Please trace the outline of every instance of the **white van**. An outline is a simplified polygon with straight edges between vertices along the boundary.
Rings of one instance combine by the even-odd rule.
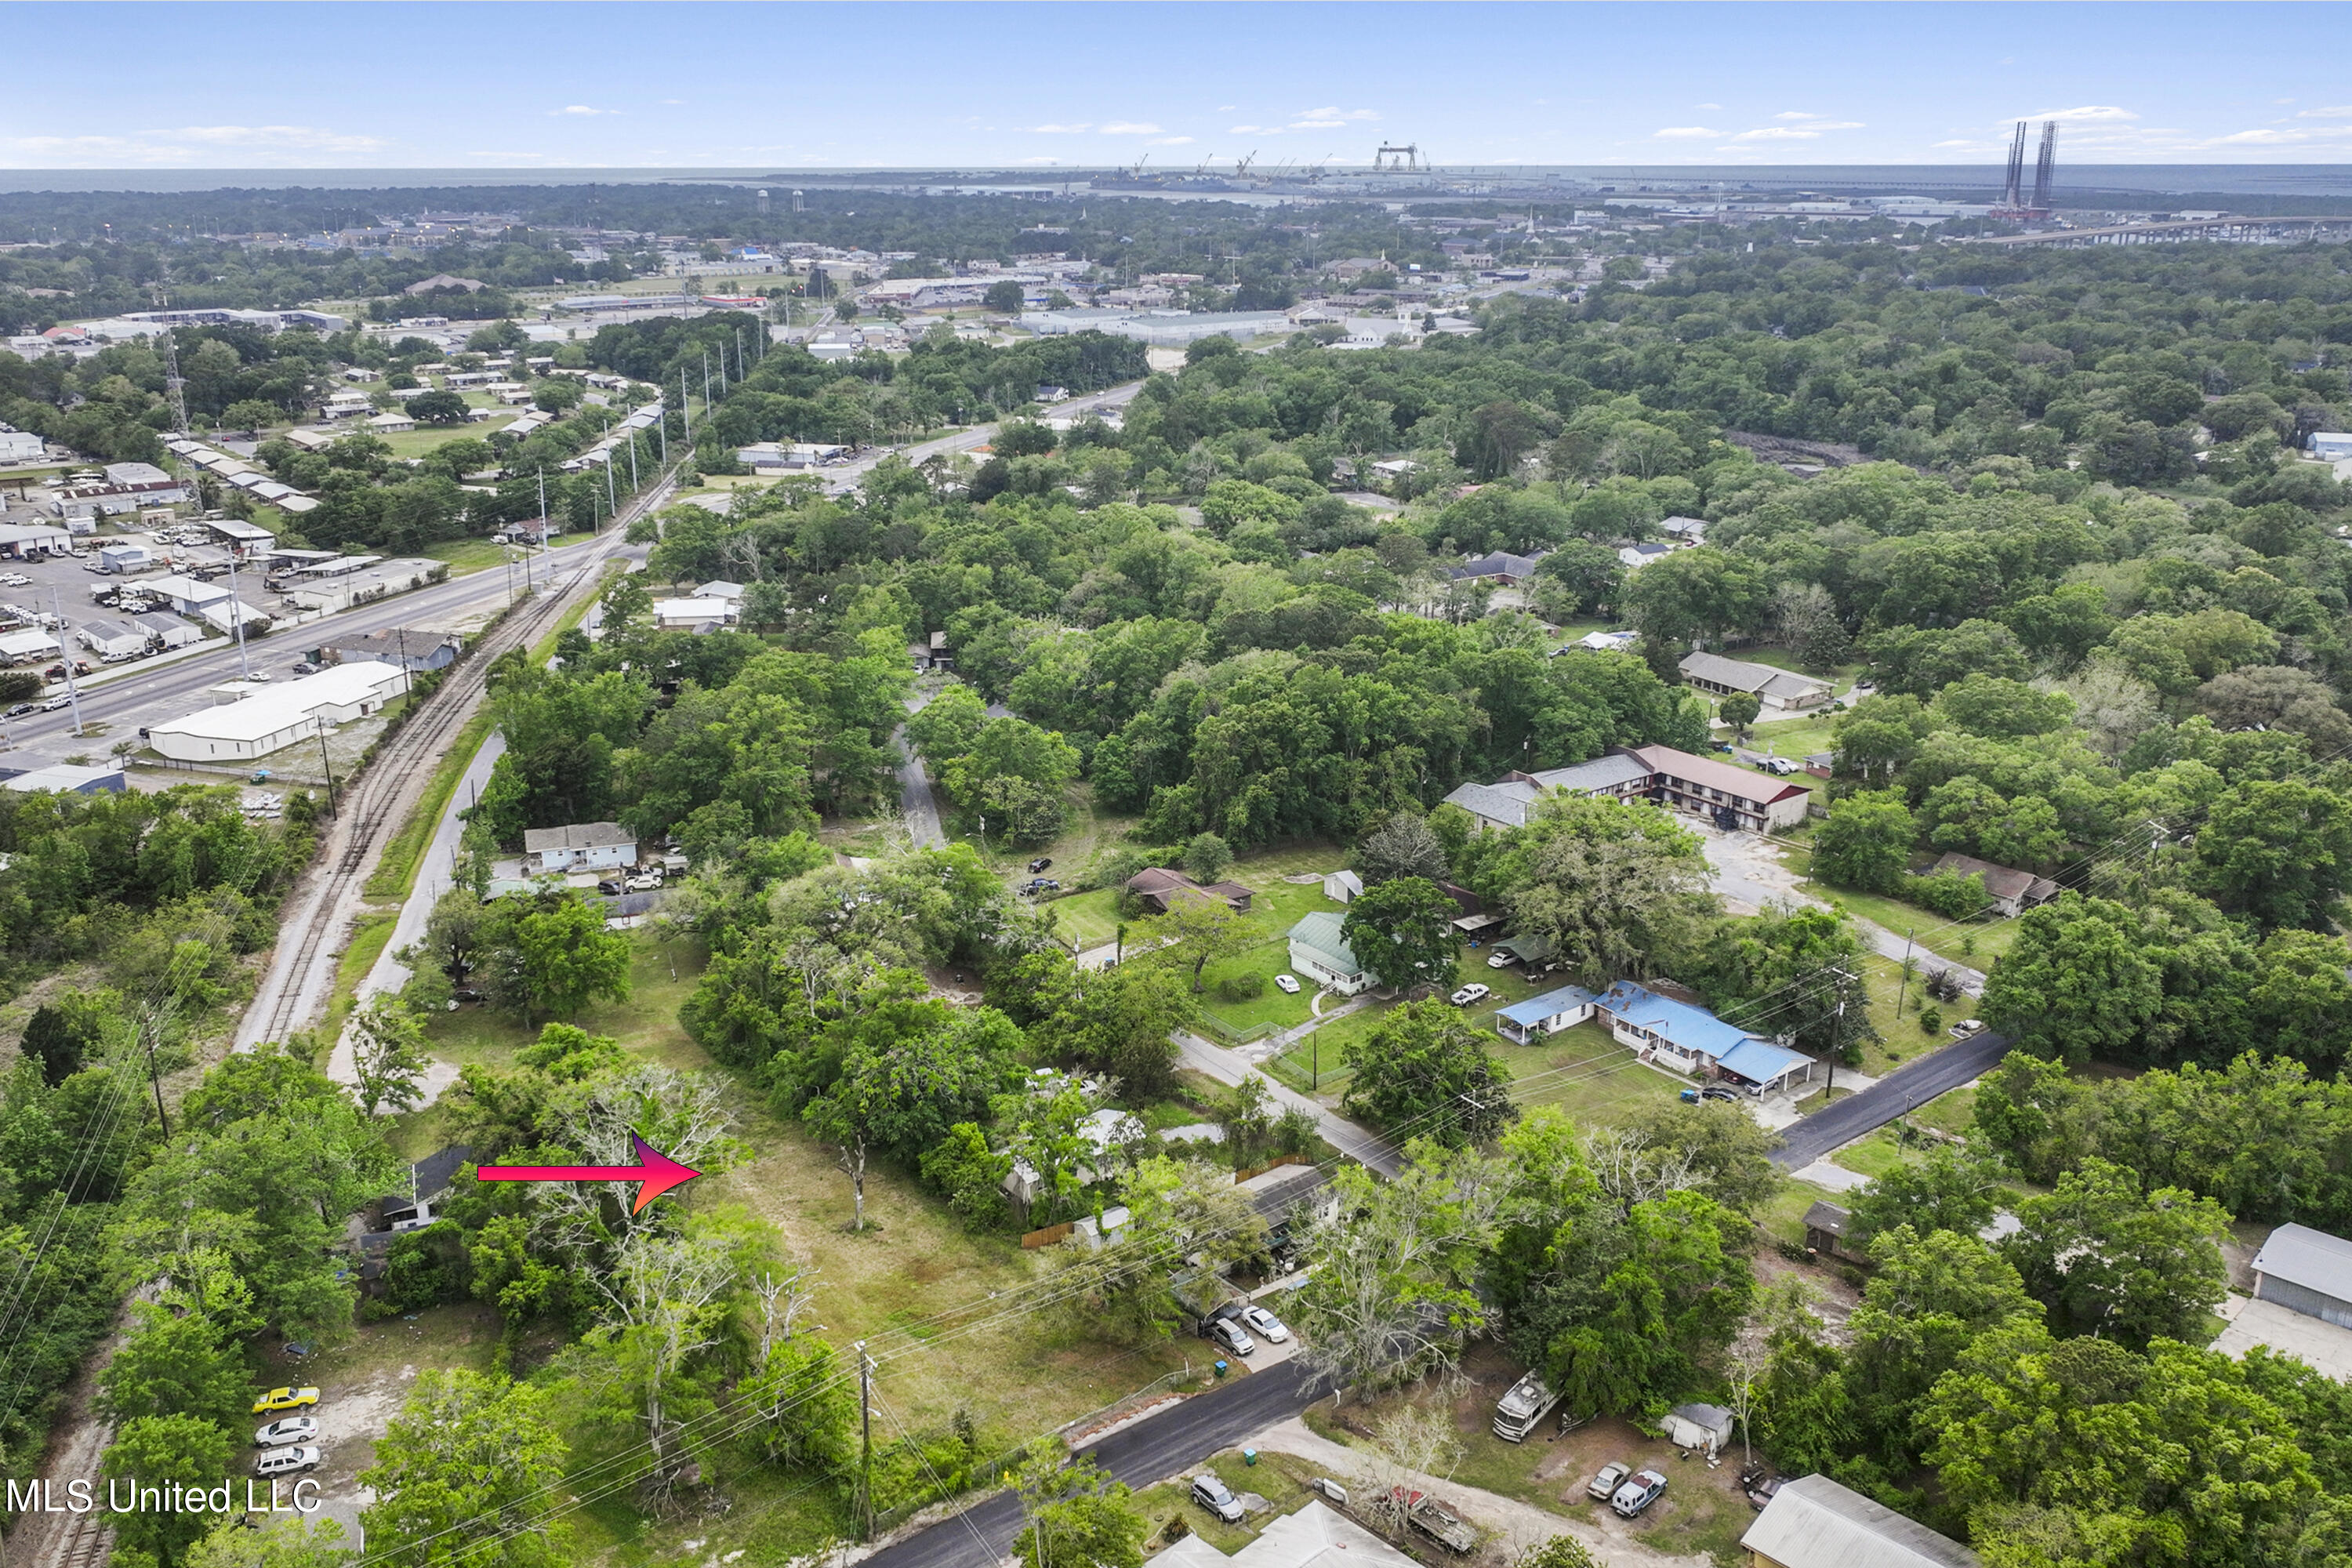
[[[254,1472],[257,1476],[268,1477],[316,1468],[322,1463],[321,1449],[315,1446],[292,1446],[273,1449],[259,1456],[255,1462]]]

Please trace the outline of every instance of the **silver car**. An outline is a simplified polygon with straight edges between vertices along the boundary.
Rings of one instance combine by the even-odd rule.
[[[1229,1488],[1216,1475],[1205,1473],[1193,1479],[1190,1487],[1192,1498],[1220,1520],[1228,1523],[1239,1522],[1245,1515],[1245,1510]]]
[[[1256,1348],[1255,1342],[1233,1318],[1218,1319],[1212,1329],[1214,1338],[1234,1354],[1244,1356],[1251,1355]]]
[[[318,1420],[309,1416],[294,1416],[280,1419],[260,1427],[256,1433],[254,1441],[259,1447],[271,1447],[316,1440],[320,1431]]]

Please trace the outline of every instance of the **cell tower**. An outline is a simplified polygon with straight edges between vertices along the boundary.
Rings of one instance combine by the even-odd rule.
[[[2055,140],[2058,121],[2052,120],[2044,122],[2040,142],[2032,204],[2032,207],[2040,215],[2046,216],[2051,209],[2053,192]]]

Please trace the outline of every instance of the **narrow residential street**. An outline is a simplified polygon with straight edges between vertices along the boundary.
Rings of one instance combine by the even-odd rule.
[[[1180,1045],[1181,1064],[1195,1068],[1222,1082],[1234,1086],[1254,1072],[1266,1084],[1276,1102],[1286,1109],[1298,1109],[1315,1117],[1325,1142],[1383,1176],[1393,1177],[1402,1170],[1402,1157],[1399,1150],[1381,1137],[1259,1072],[1255,1065],[1243,1055],[1185,1030],[1174,1036]]]

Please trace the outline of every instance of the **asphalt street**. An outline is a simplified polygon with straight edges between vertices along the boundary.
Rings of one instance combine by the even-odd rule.
[[[6,765],[22,769],[81,752],[101,752],[145,726],[173,719],[205,704],[206,689],[240,675],[239,653],[233,640],[208,641],[201,654],[142,661],[81,681],[80,710],[85,723],[108,726],[102,737],[74,737],[70,709],[11,721]],[[489,569],[247,641],[246,657],[253,671],[289,679],[291,665],[324,638],[403,626],[439,630],[451,622],[488,614],[509,598],[509,573]],[[610,541],[560,547],[531,562],[532,581],[544,582],[549,567],[568,571]],[[67,601],[68,626],[101,612]],[[522,571],[512,574],[517,591],[522,584]]]
[[[1987,1031],[1924,1057],[1878,1080],[1872,1087],[1802,1119],[1784,1131],[1784,1143],[1770,1158],[1785,1169],[1800,1169],[1937,1097],[1977,1078],[2000,1061],[2010,1047],[2006,1037]]]
[[[1138,1489],[1171,1478],[1255,1433],[1297,1415],[1327,1389],[1294,1359],[1238,1378],[1079,1448],[1118,1479]],[[1009,1490],[998,1492],[968,1510],[887,1547],[864,1561],[867,1568],[993,1568],[1024,1527],[1018,1498]]]

